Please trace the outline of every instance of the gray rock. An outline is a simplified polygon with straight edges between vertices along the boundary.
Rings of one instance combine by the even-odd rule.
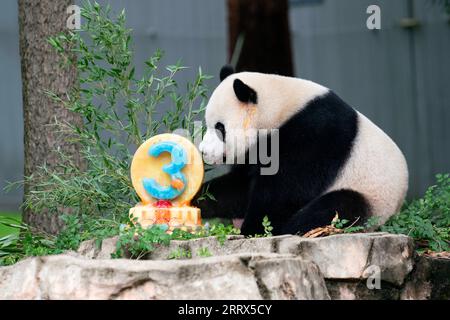
[[[403,285],[399,286],[383,281],[379,282],[379,288],[368,287],[366,280],[356,281],[327,279],[326,283],[331,299],[346,300],[428,300],[450,300],[450,259],[438,258],[434,258],[423,256],[416,256],[413,270],[407,277]]]
[[[264,299],[277,300],[305,300],[330,299],[326,286],[319,268],[313,263],[296,258],[287,257],[278,259],[255,260],[251,261],[250,266],[254,271],[256,277],[259,281],[260,293]]]
[[[386,233],[359,233],[357,234],[342,234],[319,238],[285,238],[278,245],[278,253],[290,253],[315,262],[327,279],[365,279],[372,275],[372,271],[379,269],[381,273],[381,280],[398,285],[402,284],[405,278],[412,269],[414,257],[414,244],[412,238],[402,235],[394,235]]]
[[[438,299],[441,300],[450,300],[450,259],[426,257],[427,256],[421,256],[416,258],[416,263],[413,271],[408,278],[401,292],[401,299],[410,300],[425,300],[429,299],[434,300]]]
[[[139,261],[122,259],[112,260],[96,260],[65,255],[29,258],[13,266],[0,268],[0,299],[260,299],[268,297],[276,299],[300,299],[304,298],[321,299],[329,298],[324,280],[317,267],[312,262],[305,262],[290,255],[267,254],[265,255],[232,255],[191,260],[149,261]]]
[[[344,234],[312,239],[289,235],[265,238],[245,238],[241,236],[231,236],[222,244],[214,237],[182,241],[172,241],[169,246],[160,245],[142,261],[109,258],[116,249],[117,237],[104,240],[100,246],[94,241],[84,242],[76,253],[70,252],[59,256],[31,258],[10,267],[0,268],[0,299],[222,299],[430,299],[449,298],[450,286],[450,260],[434,259],[415,256],[412,238],[384,233],[367,233],[363,234]],[[168,260],[170,254],[181,250],[190,253],[190,258],[182,260]],[[202,257],[201,250],[206,250],[214,256],[208,258]],[[375,288],[369,284],[379,283]]]
[[[218,256],[242,253],[258,253],[263,254],[268,253],[293,254],[307,260],[311,260],[316,264],[327,279],[366,279],[379,269],[381,280],[397,285],[401,285],[413,266],[414,243],[412,239],[403,235],[394,235],[386,233],[359,233],[357,234],[342,234],[319,238],[305,238],[289,235],[264,238],[247,238],[232,236],[222,245],[215,237],[202,238],[186,241],[172,241],[169,246],[161,245],[145,258],[154,260],[168,259],[171,253],[181,250],[189,252],[192,258],[199,258],[199,250],[206,247],[213,256]],[[104,241],[100,249],[96,249],[95,242],[91,241],[82,244],[78,252],[85,257],[99,259],[108,259],[115,250],[116,237]]]
[[[202,258],[199,254],[200,249],[205,248],[214,256],[218,256],[242,253],[277,253],[276,246],[281,239],[292,237],[293,236],[284,236],[265,238],[249,238],[245,239],[244,236],[234,236],[228,236],[226,241],[222,244],[216,237],[211,237],[195,239],[187,241],[175,240],[171,241],[168,246],[162,245],[157,245],[155,250],[149,254],[144,258],[152,260],[168,259],[171,253],[179,250],[190,251],[192,258]],[[78,253],[82,256],[92,259],[110,259],[112,253],[116,252],[116,247],[117,237],[106,239],[102,243],[99,247],[94,240],[85,241],[80,246]]]
[[[400,288],[386,282],[381,282],[379,289],[375,288],[368,288],[366,280],[351,281],[345,280],[340,280],[328,279],[326,283],[328,291],[332,300],[398,300],[400,297]]]
[[[22,299],[26,300],[35,299],[40,296],[40,291],[39,284],[36,279],[36,276],[39,272],[41,264],[41,258],[29,258],[12,266],[6,267],[0,267],[0,300],[5,299]]]
[[[415,254],[413,239],[405,235],[399,235],[383,234],[378,237],[374,237],[368,258],[367,265],[365,271],[362,275],[362,278],[367,278],[368,275],[366,271],[368,270],[370,266],[376,266],[380,268],[381,274],[381,280],[391,283],[398,286],[402,285],[408,275],[413,270]]]
[[[90,240],[82,242],[77,252],[81,256],[91,259],[111,259],[111,255],[116,251],[116,244],[118,240],[118,236],[106,239],[105,239],[98,244],[95,240]]]

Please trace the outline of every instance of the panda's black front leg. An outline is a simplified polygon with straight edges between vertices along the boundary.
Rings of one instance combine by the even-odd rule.
[[[294,197],[292,193],[293,186],[288,184],[289,180],[280,175],[265,176],[263,175],[254,175],[249,182],[249,200],[243,224],[241,228],[241,234],[246,235],[264,234],[263,218],[267,216],[273,228],[272,234],[277,235],[282,234],[282,229],[289,217],[299,209],[298,203],[293,202]]]
[[[244,217],[246,207],[248,202],[248,176],[245,167],[235,166],[230,172],[222,176],[215,178],[205,184],[208,185],[208,192],[213,195],[214,199],[204,199],[202,200],[194,199],[194,204],[200,208],[203,218],[224,218],[231,219]]]
[[[264,216],[264,215],[259,213],[256,211],[249,211],[245,216],[244,221],[241,228],[241,234],[247,236],[253,236],[257,234],[264,234],[264,229],[262,224]],[[257,222],[260,221],[260,223]]]
[[[241,234],[248,236],[259,234],[264,234],[264,228],[262,224],[264,217],[267,216],[272,223],[274,217],[273,212],[273,200],[274,193],[266,189],[261,181],[260,177],[254,178],[249,182],[249,200],[241,230]]]
[[[267,216],[273,229],[271,233],[274,235],[278,235],[282,233],[283,221],[280,217],[286,209],[280,206],[278,211],[276,207],[270,203],[275,203],[277,202],[265,201],[259,197],[256,197],[251,200],[245,215],[244,221],[241,228],[241,234],[247,236],[260,235],[264,234],[264,230],[263,221],[265,216]]]

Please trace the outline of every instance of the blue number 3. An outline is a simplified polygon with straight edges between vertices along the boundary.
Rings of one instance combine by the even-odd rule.
[[[163,152],[169,152],[171,155],[171,162],[168,164],[163,166],[162,169],[165,173],[169,174],[171,178],[171,185],[166,187],[162,186],[153,179],[151,178],[143,178],[143,184],[144,188],[148,194],[157,199],[170,200],[175,198],[183,193],[186,187],[186,179],[184,175],[181,171],[185,166],[187,162],[187,158],[185,150],[178,144],[174,142],[167,141],[155,144],[149,148],[149,156],[158,157]]]

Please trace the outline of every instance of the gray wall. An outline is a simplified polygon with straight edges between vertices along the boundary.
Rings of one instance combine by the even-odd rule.
[[[442,7],[429,0],[368,1],[364,0],[325,0],[319,1],[292,1],[290,15],[296,72],[298,76],[319,82],[333,89],[345,100],[365,114],[392,136],[405,153],[410,167],[410,195],[419,196],[432,181],[435,173],[450,171],[449,151],[450,131],[450,93],[448,89],[450,74],[450,25]],[[166,53],[163,63],[172,64],[182,57],[183,64],[192,68],[177,79],[182,82],[193,77],[199,65],[206,73],[215,75],[226,59],[226,9],[224,0],[106,0],[117,10],[126,8],[129,26],[133,28],[137,65],[142,68],[143,61],[157,48],[162,48]],[[21,91],[16,0],[3,0],[0,16],[0,188],[4,188],[4,180],[20,180],[23,166]],[[382,31],[371,31],[366,28],[366,9],[369,4],[379,4],[382,11]],[[0,190],[0,210],[17,207],[20,202],[21,190],[7,195]],[[421,27],[415,30],[404,29],[398,24],[401,18],[411,16],[412,10],[421,22]],[[217,78],[209,82],[211,89],[217,84]]]
[[[17,181],[22,179],[23,165],[23,135],[21,81],[20,70],[17,6],[17,0],[2,1],[0,13],[0,210],[16,210],[21,200],[21,190],[7,194],[3,190],[6,181]]]
[[[450,90],[450,21],[439,2],[426,0],[379,1],[365,0],[344,0],[336,1],[324,0],[323,5],[294,7],[291,11],[291,18],[297,75],[323,84],[333,89],[344,99],[367,116],[389,134],[404,152],[408,162],[410,174],[410,195],[419,196],[433,182],[435,173],[450,171]],[[364,26],[367,17],[366,8],[371,4],[378,4],[381,9],[381,30],[369,30]],[[416,29],[408,29],[400,27],[400,18],[416,17],[422,25]]]

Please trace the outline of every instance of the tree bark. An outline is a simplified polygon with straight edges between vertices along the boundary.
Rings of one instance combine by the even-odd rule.
[[[45,94],[46,89],[64,98],[76,81],[76,68],[62,66],[60,57],[48,43],[48,38],[67,30],[66,21],[69,16],[66,12],[68,6],[72,4],[74,0],[18,0],[19,8],[19,27],[23,101],[25,166],[24,175],[29,176],[35,172],[38,166],[45,164],[51,169],[57,165],[59,160],[53,151],[59,148],[73,158],[75,162],[81,166],[83,162],[80,156],[78,145],[72,143],[63,135],[57,133],[53,125],[56,121],[82,124],[82,119],[54,101]],[[33,212],[29,210],[23,210],[23,220],[31,226],[43,231],[55,233],[61,229],[61,222],[57,215],[51,215],[46,212]],[[32,185],[26,184],[24,188],[24,197],[33,189]]]
[[[273,73],[288,76],[294,75],[288,13],[289,11],[288,0],[228,0],[229,40],[229,58],[231,59],[239,36],[243,35],[243,45],[239,58],[235,67],[237,71],[253,71],[267,73]]]

